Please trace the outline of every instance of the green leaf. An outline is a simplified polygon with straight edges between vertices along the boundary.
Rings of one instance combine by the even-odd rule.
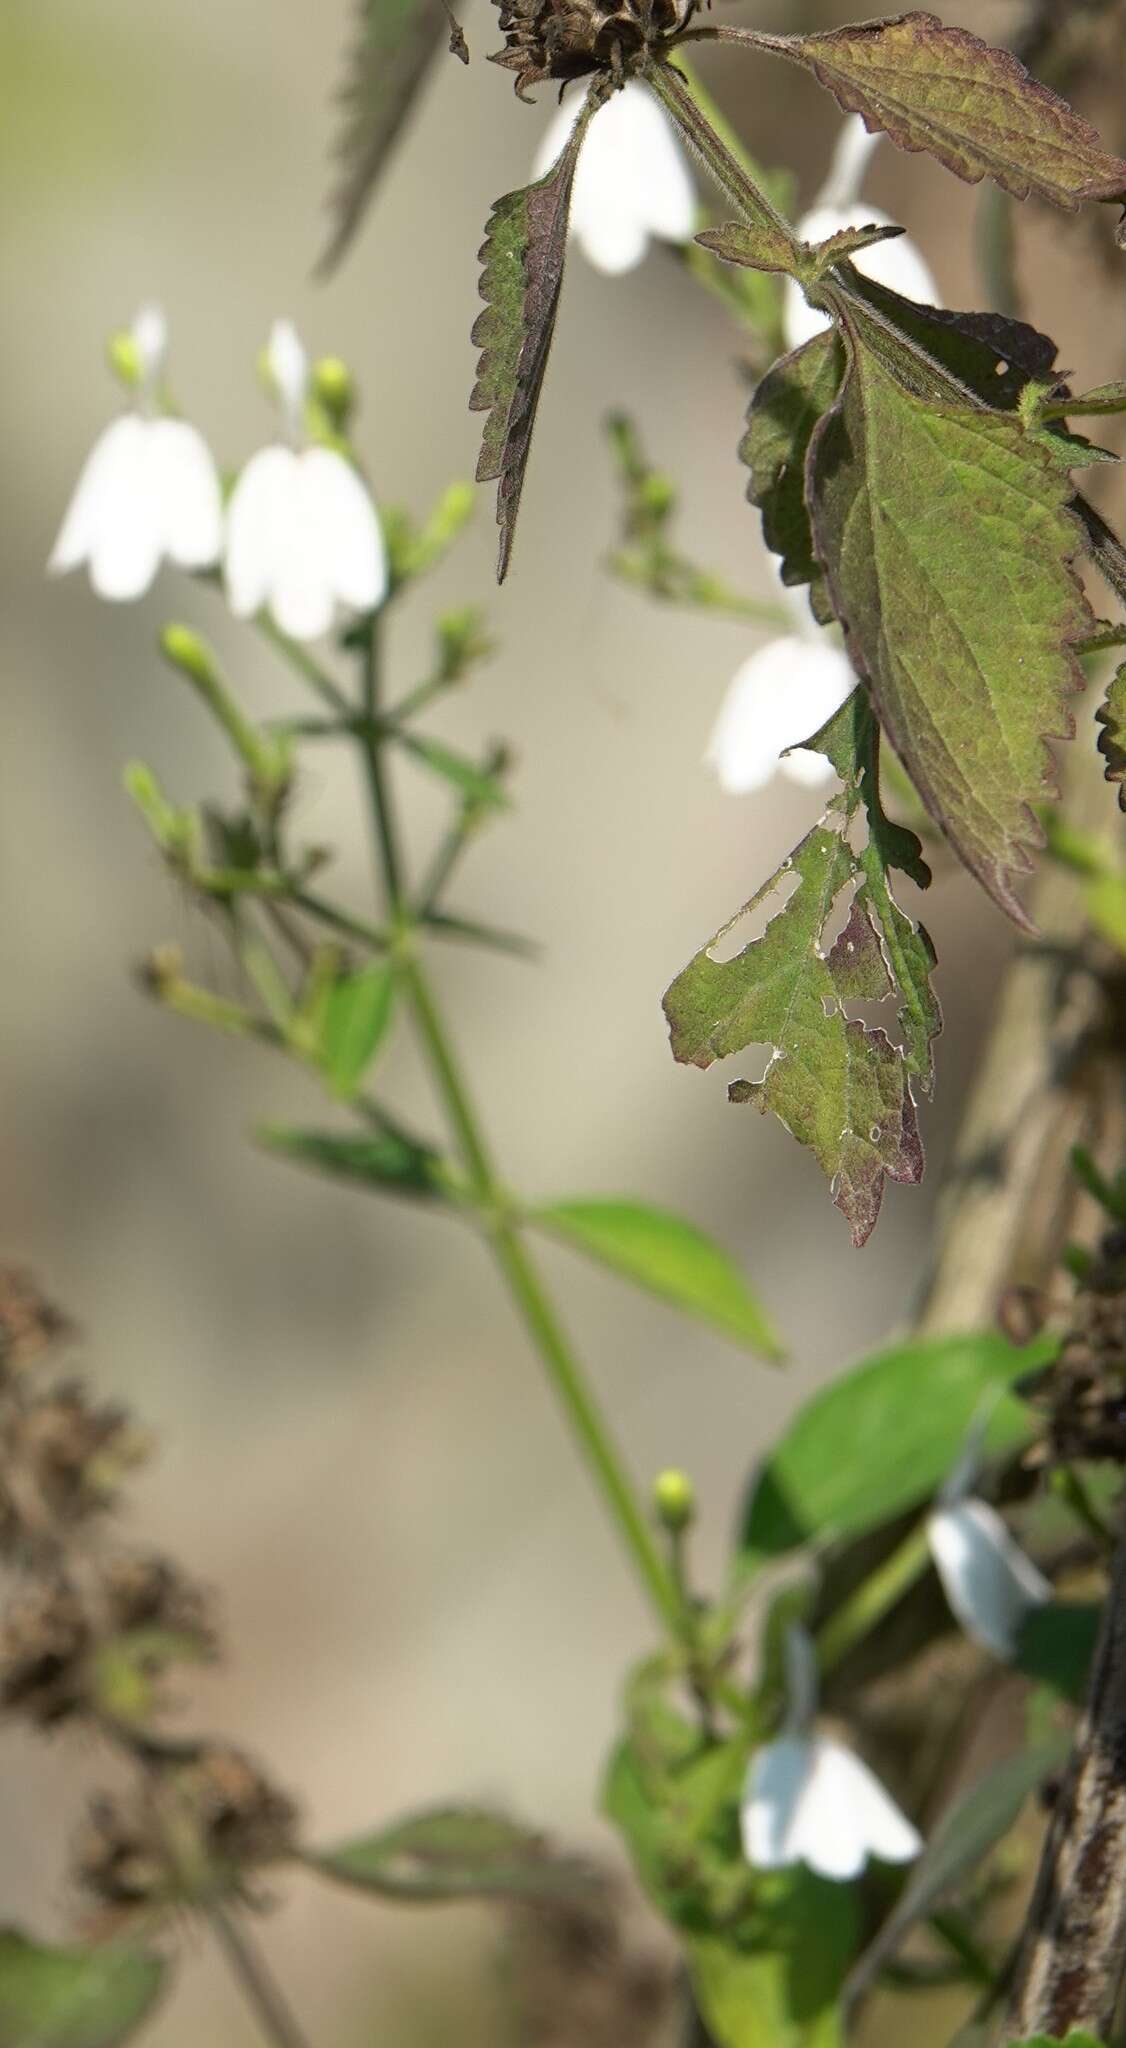
[[[932,13],[915,13],[785,40],[784,52],[804,62],[847,112],[861,113],[869,130],[885,132],[902,150],[930,153],[962,179],[975,184],[988,175],[1016,198],[1039,197],[1074,212],[1082,201],[1126,199],[1126,163],[1103,150],[1097,132],[1050,89],[1035,80],[1009,51],[993,48],[964,29],[946,26]]]
[[[1094,622],[1074,569],[1082,542],[1067,475],[1040,438],[1007,412],[990,410],[899,324],[895,294],[883,294],[880,314],[871,295],[836,281],[821,287],[847,342],[849,364],[840,398],[813,434],[806,474],[816,547],[854,664],[868,683],[878,718],[928,810],[962,859],[1003,909],[1026,929],[1030,923],[1014,893],[1015,880],[1030,869],[1029,849],[1044,841],[1032,807],[1052,791],[1048,736],[1069,737],[1075,728],[1066,701],[1083,683],[1075,648]]]
[[[1054,1601],[1032,1611],[1020,1633],[1016,1661],[1017,1667],[1027,1676],[1051,1688],[1057,1694],[1079,1705],[1085,1700],[1102,1614],[1102,1605],[1097,1603]]]
[[[1043,416],[1060,418],[1117,414],[1126,411],[1126,382],[1118,381],[1101,386],[1076,396],[1068,394],[1045,403],[1041,408]]]
[[[355,33],[339,95],[341,118],[334,153],[340,169],[330,202],[333,219],[332,234],[318,266],[321,276],[333,271],[356,233],[371,198],[386,159],[409,112],[432,57],[452,25],[441,0],[359,0]]]
[[[878,786],[878,733],[860,691],[811,743],[829,755],[846,785],[820,822],[754,899],[694,959],[667,991],[664,1003],[675,1058],[703,1068],[758,1043],[773,1048],[763,1081],[732,1083],[728,1099],[774,1112],[795,1138],[814,1152],[859,1247],[875,1228],[887,1178],[917,1185],[925,1169],[914,1088],[928,1093],[933,1082],[932,1043],[942,1020],[929,980],[935,954],[925,931],[900,911],[890,891],[889,870],[897,866],[922,885],[929,878],[915,836],[891,825],[881,810]],[[762,933],[732,960],[716,961],[711,951],[741,919],[795,879],[798,885]],[[883,1030],[849,1014],[849,1005],[887,1000],[897,995],[901,1047]],[[829,948],[823,944],[830,919],[853,891],[844,928]],[[852,851],[851,830],[862,808],[868,819],[868,842],[861,856]]]
[[[735,1260],[703,1232],[677,1216],[641,1203],[624,1200],[590,1199],[546,1204],[529,1212],[527,1220],[584,1253],[760,1354],[776,1359],[782,1355],[779,1339],[763,1307],[750,1291]]]
[[[752,224],[731,222],[699,233],[694,237],[697,243],[726,262],[767,272],[791,274],[794,261],[793,240],[780,224],[777,228],[765,219]],[[876,239],[883,239],[889,231],[879,230]]]
[[[358,972],[339,977],[328,991],[321,1037],[321,1057],[334,1093],[343,1100],[355,1095],[390,1026],[395,996],[395,976],[392,962],[381,960]]]
[[[1126,663],[1118,670],[1109,687],[1105,702],[1097,712],[1097,720],[1102,729],[1097,743],[1106,763],[1105,773],[1107,781],[1118,786],[1120,808],[1126,811]]]
[[[850,1978],[846,1997],[851,2001],[860,1995],[897,1950],[912,1927],[928,1917],[963,1880],[968,1877],[1015,1825],[1028,1797],[1066,1760],[1070,1744],[1062,1736],[1058,1741],[1008,1757],[954,1801],[936,1824],[897,1904]]]
[[[699,2009],[716,2048],[819,2048],[842,2048],[845,2039],[839,1999],[842,1985],[855,1946],[859,1909],[852,1887],[826,1882],[801,1869],[786,1876],[767,1912],[759,1907],[760,1922],[753,1945],[721,1937],[702,1937],[688,1943],[689,1970]]]
[[[272,1152],[325,1173],[379,1191],[432,1199],[448,1197],[451,1185],[446,1165],[438,1151],[398,1131],[386,1130],[358,1136],[271,1126],[258,1130],[258,1141]]]
[[[1038,2035],[1021,2042],[1011,2041],[1008,2048],[1104,2048],[1104,2044],[1086,2030],[1071,2030],[1061,2045],[1061,2037],[1051,2037],[1044,2035]]]
[[[479,289],[487,305],[474,324],[472,341],[482,352],[469,409],[488,412],[476,480],[498,480],[497,518],[500,531],[498,581],[507,573],[536,411],[551,344],[563,275],[569,210],[574,174],[587,126],[606,94],[600,80],[592,89],[554,169],[536,183],[501,197],[494,205],[480,255],[483,266]]]
[[[824,623],[833,613],[815,551],[805,492],[805,467],[809,446],[819,422],[837,400],[846,369],[845,351],[834,329],[829,329],[774,365],[755,389],[739,454],[751,472],[747,499],[762,511],[764,539],[770,552],[780,557],[780,576],[787,587],[810,584],[812,611]]]
[[[497,777],[445,743],[417,733],[401,731],[396,736],[399,743],[434,772],[451,784],[462,796],[483,809],[503,809],[508,807],[509,799]]]
[[[154,2008],[164,1987],[167,1971],[163,1959],[140,1950],[110,1946],[86,1949],[45,1947],[31,1941],[12,1929],[0,1932],[0,2048],[113,2048],[127,2039]]]
[[[976,1421],[985,1423],[983,1457],[1007,1455],[1031,1440],[1037,1427],[1029,1409],[1008,1390],[1018,1381],[1050,1364],[1058,1352],[1057,1340],[1049,1338],[1018,1350],[994,1332],[910,1342],[881,1352],[815,1396],[799,1413],[753,1479],[741,1541],[742,1565],[750,1571],[809,1543],[825,1544],[862,1534],[930,1500],[954,1466]]]
[[[411,1816],[390,1827],[323,1852],[308,1854],[304,1860],[321,1874],[361,1890],[404,1901],[438,1903],[477,1898],[515,1899],[590,1896],[598,1880],[579,1861],[550,1855],[543,1837],[503,1817],[480,1809],[439,1808]]]

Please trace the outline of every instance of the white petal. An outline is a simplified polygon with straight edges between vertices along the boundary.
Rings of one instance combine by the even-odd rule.
[[[828,1739],[787,1736],[761,1750],[753,1760],[746,1783],[741,1816],[744,1852],[753,1866],[766,1869],[787,1868],[800,1861],[819,1874],[838,1882],[859,1877],[871,1855],[895,1863],[912,1860],[922,1849],[921,1837],[865,1764],[849,1750]]]
[[[814,642],[787,635],[769,643],[744,662],[727,692],[704,756],[726,792],[743,795],[766,785],[779,767],[779,758],[788,747],[798,747],[834,714],[854,688],[857,680],[845,655],[826,638]]]
[[[101,509],[109,486],[107,482],[119,461],[128,457],[120,454],[134,438],[138,423],[132,414],[113,421],[103,432],[93,447],[81,472],[49,561],[49,573],[66,573],[88,560],[101,520]]]
[[[298,458],[287,446],[275,445],[260,450],[247,464],[235,486],[227,512],[224,568],[228,601],[236,617],[251,617],[267,604],[284,547],[286,529],[292,525]]]
[[[538,180],[550,171],[565,147],[583,104],[584,96],[581,92],[571,92],[556,110],[543,136],[533,162],[533,178]]]
[[[646,255],[649,239],[644,223],[633,213],[613,203],[586,208],[574,216],[571,229],[588,261],[605,276],[618,276],[636,268]]]
[[[849,206],[858,200],[870,159],[882,139],[881,134],[869,132],[859,114],[847,117],[839,134],[825,182],[818,196],[817,206],[840,208]]]
[[[139,357],[143,385],[151,387],[163,367],[167,352],[168,334],[166,317],[160,307],[150,303],[143,307],[136,316],[131,329],[131,337]]]
[[[351,464],[335,451],[314,446],[301,457],[301,488],[305,504],[304,516],[317,536],[317,545],[331,591],[340,602],[360,611],[372,611],[387,594],[388,572],[386,550],[378,517],[367,485]]]
[[[951,1610],[967,1635],[1005,1661],[1015,1656],[1020,1631],[1030,1612],[1053,1597],[1050,1584],[1016,1543],[1000,1516],[987,1504],[977,1499],[961,1501],[938,1509],[928,1522],[928,1542]]]
[[[307,354],[293,323],[287,320],[279,320],[274,323],[267,345],[267,363],[281,404],[288,417],[299,422],[308,389],[309,371]]]
[[[159,512],[152,490],[149,460],[148,423],[130,415],[116,424],[111,442],[103,440],[104,455],[97,472],[93,497],[87,508],[89,523],[86,548],[92,586],[99,595],[110,601],[130,601],[141,597],[151,586],[160,563],[162,549]]]
[[[163,554],[185,569],[201,569],[217,563],[222,549],[222,504],[220,483],[211,453],[199,432],[185,421],[161,419],[146,423],[146,443],[151,487],[159,514],[159,528]]]
[[[641,261],[652,235],[677,242],[689,239],[695,227],[696,199],[686,160],[667,116],[652,95],[636,82],[629,82],[593,119],[578,160],[569,225],[591,263],[608,274],[621,274]],[[535,161],[536,176],[545,174],[565,146],[581,104],[580,94],[567,100],[546,131]]]
[[[913,242],[905,235],[861,251],[853,260],[863,273],[917,303],[941,304],[935,279]],[[887,214],[862,202],[846,207],[816,207],[799,222],[798,233],[811,244],[822,241],[845,228],[891,224]],[[809,306],[795,280],[789,279],[785,288],[783,324],[788,346],[793,350],[830,325],[828,316]]]

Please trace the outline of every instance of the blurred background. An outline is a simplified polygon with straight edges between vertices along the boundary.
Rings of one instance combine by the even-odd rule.
[[[525,182],[554,98],[529,110],[481,57],[500,41],[490,9],[467,13],[472,66],[438,61],[345,267],[326,287],[312,283],[348,0],[5,0],[0,15],[0,140],[7,313],[0,328],[5,449],[0,509],[0,889],[3,929],[0,1249],[30,1264],[81,1325],[97,1384],[135,1405],[159,1442],[129,1534],[168,1548],[220,1592],[232,1658],[192,1696],[192,1716],[266,1757],[323,1841],[432,1799],[487,1799],[612,1854],[593,1807],[626,1660],[648,1644],[648,1621],[492,1271],[467,1233],[334,1188],[260,1156],[247,1136],[257,1120],[316,1118],[316,1094],[260,1051],[210,1040],[145,1003],[131,970],[155,941],[221,949],[186,913],[121,793],[122,763],[143,756],[178,800],[235,790],[218,742],[154,652],[159,626],[176,615],[216,638],[247,702],[262,716],[294,704],[293,684],[204,591],[168,574],[141,607],[103,607],[79,577],[50,587],[43,569],[80,462],[118,400],[102,360],[104,337],[153,297],[171,318],[173,389],[229,468],[271,431],[254,359],[275,316],[294,316],[311,348],[352,362],[365,396],[359,439],[379,496],[422,512],[453,477],[472,475],[481,423],[467,413],[481,228],[495,194]],[[944,874],[928,905],[947,1020],[923,1191],[891,1190],[873,1244],[857,1255],[812,1163],[774,1123],[727,1109],[722,1080],[674,1067],[658,1001],[672,975],[812,823],[818,799],[783,782],[748,801],[723,797],[700,761],[723,691],[753,641],[747,628],[658,610],[604,575],[617,506],[600,424],[612,406],[633,412],[655,460],[683,482],[685,547],[742,587],[770,589],[735,450],[744,403],[735,331],[665,251],[619,281],[571,260],[510,583],[496,593],[491,500],[450,562],[395,617],[390,660],[401,689],[425,673],[432,617],[442,606],[485,601],[500,653],[434,726],[471,749],[504,736],[519,756],[515,809],[465,865],[455,905],[543,939],[537,966],[446,949],[435,964],[507,1177],[531,1193],[634,1192],[689,1214],[735,1250],[788,1336],[793,1364],[777,1374],[559,1254],[548,1260],[568,1320],[642,1478],[675,1461],[694,1473],[707,1508],[697,1556],[703,1578],[719,1573],[739,1492],[756,1453],[808,1387],[903,1324],[925,1265],[935,1194],[1011,938],[979,893]],[[504,2040],[493,1928],[481,1915],[399,1916],[294,1880],[263,1937],[318,2042],[465,2045]],[[56,1933],[67,1924],[66,1850],[95,1760],[6,1730],[0,1739],[0,1917]],[[1021,229],[1020,270],[1030,314],[1051,327],[1080,383],[1126,373],[1126,300],[1092,251],[1096,230],[1035,216]],[[811,198],[839,128],[835,106],[800,74],[735,55],[706,74],[761,161],[790,163]],[[949,304],[982,303],[975,250],[978,197],[927,162],[882,150],[865,189],[922,241]],[[369,889],[364,821],[347,764],[323,752],[310,759],[298,795],[298,830],[339,849],[336,877],[362,909]],[[188,1946],[179,1993],[149,2033],[160,2048],[255,2037],[218,1965]],[[857,10],[768,0],[741,15],[769,28],[832,25]],[[1025,11],[1015,0],[941,5],[942,18],[1005,37]],[[395,1043],[386,1091],[422,1122],[432,1113],[405,1043]],[[436,821],[432,793],[404,771],[400,796],[420,847]]]

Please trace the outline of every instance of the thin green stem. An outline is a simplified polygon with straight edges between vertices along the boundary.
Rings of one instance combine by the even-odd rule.
[[[781,238],[793,254],[796,275],[800,248],[793,229],[732,153],[699,106],[685,77],[669,63],[651,62],[642,73],[688,141],[693,146],[718,183],[728,192],[748,219]],[[699,31],[709,35],[716,31]]]
[[[362,673],[362,709],[366,730],[362,738],[362,750],[367,776],[372,821],[383,878],[388,908],[393,920],[400,920],[403,908],[402,875],[385,772],[380,715],[379,619],[373,616],[363,652]]]
[[[353,708],[346,694],[300,643],[291,639],[278,628],[268,612],[261,612],[256,619],[257,626],[267,640],[337,714],[347,718],[353,716]]]
[[[276,2048],[307,2048],[306,2038],[262,1958],[252,1944],[248,1935],[222,1905],[213,1902],[207,1909],[207,1920],[234,1976],[256,2016],[265,2038]]]
[[[929,1551],[925,1524],[920,1524],[853,1593],[823,1626],[815,1640],[820,1670],[825,1674],[841,1663],[849,1652],[865,1639],[922,1576],[929,1564]]]

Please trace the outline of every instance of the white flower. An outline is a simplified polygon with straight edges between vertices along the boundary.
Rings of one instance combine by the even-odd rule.
[[[870,1856],[891,1863],[911,1862],[921,1851],[922,1838],[866,1765],[839,1742],[807,1732],[815,1709],[816,1667],[812,1646],[803,1630],[791,1629],[785,1642],[790,1705],[784,1734],[757,1752],[749,1766],[741,1807],[741,1828],[745,1857],[755,1869],[787,1869],[801,1862],[826,1879],[845,1883],[861,1875]]]
[[[220,485],[212,457],[198,430],[182,420],[152,416],[151,408],[166,353],[167,337],[163,314],[149,307],[138,316],[129,335],[137,373],[137,408],[113,421],[97,441],[80,476],[49,563],[50,573],[65,573],[87,562],[92,586],[99,596],[112,601],[136,600],[148,590],[165,558],[190,571],[213,566],[221,553],[222,515]]]
[[[651,236],[680,243],[690,240],[696,225],[696,200],[686,161],[669,118],[647,88],[630,81],[594,117],[581,149],[573,187],[569,228],[593,266],[610,276],[624,273],[642,262]],[[549,126],[535,159],[534,176],[545,176],[563,150],[580,111],[583,96],[578,93],[564,102]]]
[[[952,1612],[968,1637],[1003,1660],[1011,1661],[1016,1654],[1021,1630],[1031,1612],[1051,1599],[1053,1590],[1045,1577],[1018,1546],[998,1512],[981,1500],[962,1498],[940,1505],[929,1518],[927,1532],[932,1556]]]
[[[751,655],[738,670],[722,702],[704,757],[725,791],[740,796],[766,786],[778,770],[805,787],[818,787],[830,781],[834,772],[826,757],[800,745],[838,711],[857,685],[857,678],[845,653],[813,619],[806,590],[779,587],[794,620],[797,631],[774,639]]]
[[[846,228],[891,225],[890,217],[858,199],[868,161],[880,138],[869,134],[859,116],[850,116],[840,136],[827,180],[812,208],[797,224],[800,237],[815,244]],[[930,305],[941,304],[933,275],[913,242],[904,235],[863,249],[852,259],[862,272],[906,298]],[[827,315],[809,306],[797,282],[789,278],[785,286],[784,327],[789,348],[797,348],[831,325]]]
[[[388,575],[386,550],[378,517],[366,484],[344,456],[323,446],[293,446],[279,441],[257,452],[246,465],[234,489],[228,511],[224,568],[228,600],[237,617],[250,617],[266,607],[287,637],[302,641],[316,639],[331,629],[338,604],[362,613],[376,609],[387,593]],[[279,321],[270,336],[267,361],[293,443],[301,441],[309,374],[306,354],[292,325]]]

